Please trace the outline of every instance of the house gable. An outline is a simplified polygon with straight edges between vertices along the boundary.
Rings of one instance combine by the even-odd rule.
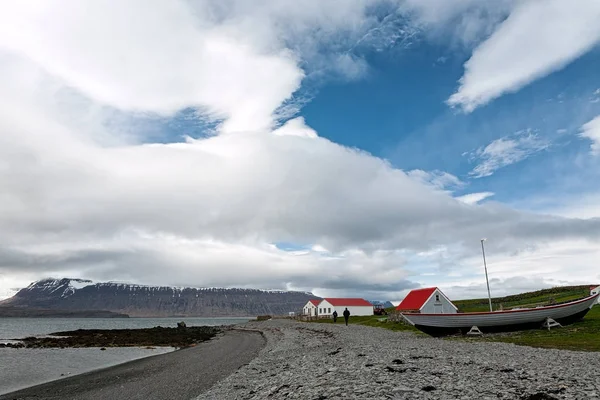
[[[424,304],[424,305],[428,303],[436,294],[441,296],[441,298],[445,299],[447,303],[453,307],[457,312],[458,310],[458,309],[450,300],[439,288],[435,288],[435,290],[430,296]]]
[[[399,311],[419,311],[431,296],[435,292],[437,288],[432,286],[431,288],[427,288],[417,289],[411,290],[405,298],[401,302],[396,308]]]
[[[417,289],[411,291],[405,298],[396,308],[395,310],[407,312],[411,311],[413,312],[422,311],[425,306],[433,299],[435,295],[440,295],[440,300],[443,298],[445,303],[452,307],[456,312],[458,309],[438,287],[431,287],[429,288]]]

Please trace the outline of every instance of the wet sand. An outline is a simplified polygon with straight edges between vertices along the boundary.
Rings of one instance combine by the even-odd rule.
[[[146,358],[91,372],[54,381],[0,396],[0,400],[25,399],[88,399],[92,400],[107,399],[190,399],[199,395],[221,380],[252,360],[267,343],[261,333],[236,330],[230,330],[196,346],[161,355]]]

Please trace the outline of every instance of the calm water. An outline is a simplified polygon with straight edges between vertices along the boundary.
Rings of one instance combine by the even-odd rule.
[[[158,347],[154,349],[138,348],[108,348],[104,351],[94,348],[62,349],[14,349],[6,348],[0,349],[0,394],[8,393],[16,390],[65,377],[119,364],[127,361],[168,352],[175,349]],[[112,318],[108,319],[76,318],[0,318],[0,342],[6,342],[23,337],[48,335],[53,332],[80,329],[113,329],[162,327],[175,327],[176,323],[183,320],[189,326],[213,326],[245,323],[249,318]]]
[[[0,318],[0,343],[29,336],[36,336],[47,335],[54,332],[81,329],[104,329],[149,328],[157,326],[168,327],[176,327],[178,321],[185,321],[187,326],[211,326],[237,324],[247,322],[250,318],[186,318],[181,318]]]

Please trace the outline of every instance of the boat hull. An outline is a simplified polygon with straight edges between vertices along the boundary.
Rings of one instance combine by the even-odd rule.
[[[581,300],[554,306],[541,307],[529,309],[474,313],[438,314],[401,314],[404,318],[418,329],[433,336],[442,336],[468,332],[473,326],[477,326],[482,332],[500,332],[539,328],[548,317],[562,324],[567,325],[582,319],[596,302],[599,295],[594,295]]]

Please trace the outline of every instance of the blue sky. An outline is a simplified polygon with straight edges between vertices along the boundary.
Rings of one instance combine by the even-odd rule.
[[[568,195],[567,191],[584,192],[597,189],[588,183],[599,178],[596,159],[585,160],[583,165],[576,165],[578,157],[589,149],[589,140],[577,136],[582,125],[600,113],[599,95],[594,93],[600,86],[600,51],[596,50],[570,64],[563,69],[533,83],[514,94],[508,94],[469,114],[448,107],[446,101],[456,89],[458,81],[463,73],[463,65],[469,56],[462,53],[455,55],[442,47],[417,42],[412,48],[389,54],[373,54],[366,59],[370,67],[366,77],[354,82],[338,82],[321,87],[315,97],[301,112],[308,124],[317,130],[321,136],[345,145],[359,148],[389,160],[394,166],[407,170],[417,169],[446,171],[465,181],[469,186],[457,191],[495,192],[494,200],[523,205],[523,199],[541,194],[553,195],[558,191],[562,195]],[[476,178],[468,175],[478,162],[463,154],[486,146],[495,140],[510,136],[521,131],[530,131],[548,143],[548,148],[498,170],[488,177]],[[572,176],[580,174],[583,169],[587,179],[577,182]]]
[[[600,89],[600,4],[596,0],[480,1],[475,0],[275,1],[174,0],[150,5],[143,1],[89,3],[76,9],[65,6],[67,0],[49,0],[36,10],[19,3],[0,5],[0,182],[5,189],[0,205],[0,299],[35,280],[50,276],[125,281],[134,283],[308,290],[320,295],[399,300],[413,287],[438,285],[452,298],[486,295],[478,239],[488,237],[490,275],[496,295],[559,285],[600,282],[596,261],[600,256]]]

